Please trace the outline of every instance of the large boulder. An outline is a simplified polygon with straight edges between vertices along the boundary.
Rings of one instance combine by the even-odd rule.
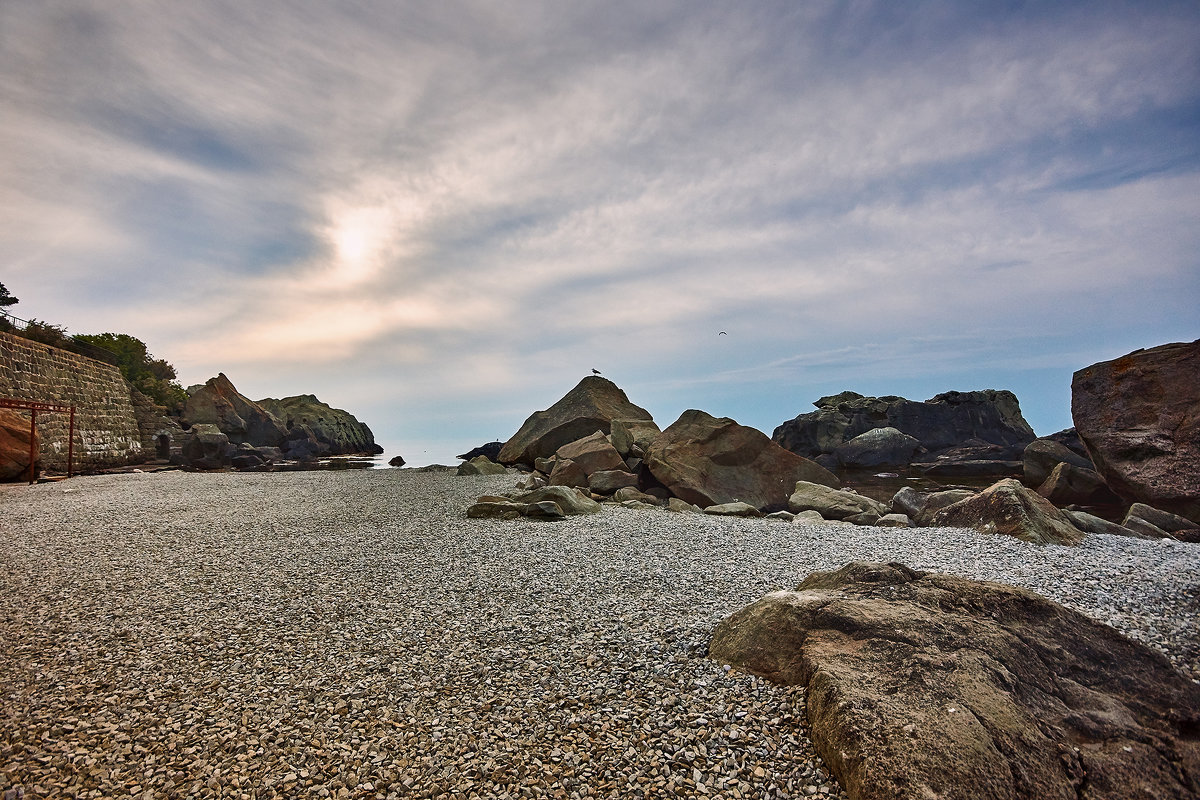
[[[908,465],[921,447],[919,440],[893,427],[881,427],[864,432],[836,448],[833,453],[842,466],[849,469],[864,469]]]
[[[494,462],[483,455],[479,455],[459,465],[456,471],[457,475],[464,476],[498,475],[507,473],[507,468],[500,464]]]
[[[366,424],[360,422],[349,412],[331,407],[310,394],[277,399],[267,398],[256,402],[280,422],[293,440],[298,438],[297,431],[318,444],[317,449],[324,455],[357,454],[380,454],[384,449],[376,443],[372,432]]]
[[[764,511],[784,508],[798,480],[836,487],[840,485],[838,479],[826,469],[777,445],[759,430],[741,425],[728,418],[716,418],[700,410],[689,410],[651,442],[645,463],[651,474],[676,497],[703,508],[740,500]]]
[[[587,476],[599,471],[625,469],[626,465],[621,455],[613,446],[606,435],[599,430],[591,435],[564,445],[557,449],[555,455],[559,461],[566,460],[574,461]]]
[[[1043,483],[1058,464],[1066,463],[1090,470],[1095,469],[1090,459],[1075,452],[1059,441],[1049,438],[1039,438],[1026,446],[1022,456],[1024,480],[1026,485],[1035,488]]]
[[[1004,479],[973,496],[949,505],[936,513],[931,520],[933,526],[973,528],[983,533],[1007,535],[1038,544],[1077,545],[1084,535],[1065,514],[1040,495],[1028,489],[1015,479]]]
[[[610,432],[612,444],[623,457],[639,452],[643,454],[647,451],[651,442],[661,431],[655,422],[650,419],[613,419]]]
[[[929,458],[969,443],[974,448],[993,446],[986,460],[1003,461],[1019,458],[1024,447],[1035,438],[1034,432],[1022,416],[1017,398],[1011,391],[987,389],[982,391],[941,393],[922,403],[895,396],[867,397],[849,391],[815,401],[818,411],[800,415],[774,429],[773,440],[795,453],[810,458],[833,453],[844,444],[873,429],[890,427],[916,439]],[[985,461],[976,454],[960,456],[954,460]]]
[[[232,459],[237,450],[237,446],[228,437],[216,424],[201,423],[192,425],[188,430],[182,443],[180,453],[181,462],[183,466],[199,470],[214,470],[232,467]]]
[[[31,427],[29,418],[9,409],[0,409],[0,481],[9,481],[28,479],[29,473]],[[38,446],[35,431],[33,451],[35,455],[34,476],[38,471],[37,456]]]
[[[1083,505],[1099,505],[1119,503],[1119,499],[1110,491],[1100,475],[1092,469],[1076,466],[1065,461],[1057,464],[1036,491],[1057,507],[1076,504]]]
[[[190,394],[182,416],[183,425],[190,427],[203,424],[216,426],[235,445],[245,442],[255,446],[283,446],[288,438],[288,431],[278,419],[261,405],[240,394],[224,374],[220,373],[200,387],[189,389]]]
[[[1175,343],[1133,352],[1111,361],[1098,363],[1075,372],[1072,383],[1072,414],[1077,431],[1108,487],[1128,502],[1141,502],[1200,522],[1200,416],[1200,340],[1189,343]]]
[[[552,456],[560,447],[599,431],[609,434],[613,419],[635,419],[652,420],[650,413],[631,403],[623,391],[609,380],[596,376],[588,376],[549,409],[536,412],[528,418],[514,436],[507,441],[501,449],[496,460],[506,464],[522,463],[532,466],[536,458]]]
[[[812,574],[793,591],[774,592],[721,622],[710,641],[709,656],[776,682],[806,687],[806,708],[814,744],[852,800],[1022,800],[1026,798],[1073,800],[1182,799],[1200,796],[1200,690],[1160,654],[1104,625],[1025,589],[915,571],[899,564],[852,563],[834,572]]]
[[[880,518],[889,513],[889,508],[882,503],[853,491],[835,488],[806,481],[798,481],[788,500],[788,510],[794,513],[799,513],[810,510],[817,511],[826,520],[849,520],[866,524],[872,524]]]

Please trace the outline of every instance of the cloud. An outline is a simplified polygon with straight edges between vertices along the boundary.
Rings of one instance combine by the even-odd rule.
[[[652,385],[697,387],[923,370],[933,379],[965,361],[1056,365],[1089,349],[1078,341],[1153,344],[1138,337],[1187,335],[1186,311],[1200,297],[1196,219],[1200,160],[1200,15],[1188,5],[1061,4],[1020,10],[931,2],[904,5],[749,2],[735,6],[604,3],[237,3],[209,0],[174,7],[73,3],[6,4],[0,11],[0,250],[7,284],[36,310],[77,330],[120,329],[136,333],[198,381],[229,364],[289,385],[336,374],[335,390],[366,398],[392,372],[410,403],[431,414],[462,396],[504,394],[514,407],[544,408],[567,377],[605,362]],[[463,402],[462,416],[490,414],[479,399]],[[719,351],[706,344],[716,329],[731,332]],[[1049,353],[1029,353],[1033,336],[1054,343]]]

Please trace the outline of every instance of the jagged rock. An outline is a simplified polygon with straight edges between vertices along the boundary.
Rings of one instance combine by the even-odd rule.
[[[474,448],[465,453],[455,457],[467,461],[479,456],[485,456],[491,461],[495,462],[503,445],[500,441],[495,441]]]
[[[545,500],[537,502],[526,504],[522,511],[523,515],[530,518],[553,521],[565,519],[567,515],[557,503],[549,500]]]
[[[609,434],[612,419],[652,419],[650,413],[631,403],[623,391],[612,382],[597,376],[588,376],[549,409],[536,412],[528,418],[515,435],[504,444],[497,459],[504,464],[524,463],[532,466],[537,458],[550,456],[561,447],[598,431]]]
[[[1024,589],[914,571],[900,564],[852,563],[834,572],[812,574],[794,591],[773,592],[720,623],[708,648],[711,657],[779,683],[806,686],[806,707],[813,743],[852,800],[954,800],[1048,798],[1106,800],[1196,798],[1200,790],[1200,688],[1172,668],[1164,656],[1104,625]]]
[[[1060,442],[1049,438],[1040,438],[1029,444],[1024,450],[1022,464],[1025,484],[1033,489],[1043,484],[1058,463],[1066,463],[1086,469],[1094,469],[1091,460],[1076,453]]]
[[[491,475],[506,474],[507,470],[503,465],[493,462],[484,455],[479,455],[457,466],[457,475],[462,476]]]
[[[1057,463],[1049,475],[1036,491],[1052,503],[1059,507],[1073,504],[1092,505],[1120,502],[1118,498],[1110,491],[1100,475],[1093,470],[1064,461]]]
[[[732,502],[709,506],[703,509],[703,512],[710,515],[720,516],[751,517],[755,518],[764,516],[756,507],[743,502]]]
[[[310,394],[306,394],[278,399],[268,398],[257,401],[258,405],[275,417],[289,433],[288,438],[294,440],[298,438],[297,433],[317,443],[316,452],[320,455],[368,454],[375,455],[383,452],[383,448],[375,442],[373,434],[367,425],[358,421],[355,416],[344,410],[333,408]],[[271,444],[265,442],[255,444]]]
[[[613,494],[613,500],[622,503],[631,501],[635,501],[657,506],[663,506],[667,504],[664,501],[652,495],[647,494],[632,487],[624,487],[616,490]]]
[[[229,437],[215,424],[200,423],[192,425],[181,445],[181,454],[184,465],[201,470],[214,470],[230,467],[233,454],[236,450],[236,446],[230,442]]]
[[[627,457],[637,449],[644,454],[655,437],[661,432],[657,424],[652,419],[613,419],[610,432],[613,446],[623,457]]]
[[[1117,359],[1093,365],[1074,373],[1072,384],[1072,414],[1077,431],[1109,488],[1128,502],[1141,502],[1200,523],[1200,406],[1200,340],[1189,343],[1174,343],[1131,353]]]
[[[569,459],[555,459],[548,480],[549,485],[555,485],[573,487],[586,487],[588,483],[587,475],[582,466]]]
[[[921,447],[920,441],[892,427],[881,427],[867,431],[838,446],[833,453],[843,467],[850,469],[871,469],[879,467],[908,465]]]
[[[30,420],[20,414],[8,409],[0,409],[0,481],[27,480],[29,476],[30,446]],[[39,445],[35,431],[33,451],[35,455],[34,478],[39,473],[38,454]]]
[[[938,511],[932,518],[932,525],[939,527],[961,527],[972,528],[983,533],[1007,535],[1038,544],[1077,545],[1084,536],[1064,514],[1043,497],[1025,487],[1016,479],[1004,479],[971,497],[957,502]]]
[[[517,489],[524,491],[530,491],[548,485],[548,477],[536,471],[528,474],[525,478],[518,480],[516,485]]]
[[[1082,531],[1088,533],[1114,535],[1136,538],[1163,538],[1161,537],[1148,537],[1135,531],[1118,524],[1086,512],[1070,509],[1064,509],[1064,514]]]
[[[952,489],[935,492],[921,492],[911,487],[903,487],[892,497],[891,511],[908,516],[915,525],[925,527],[931,523],[933,515],[939,510],[959,501],[974,496],[976,492],[964,489]]]
[[[818,411],[800,415],[776,428],[772,438],[786,448],[802,456],[814,458],[835,452],[839,446],[872,429],[891,427],[918,440],[928,459],[969,442],[975,447],[991,445],[1000,447],[987,458],[958,456],[955,460],[981,461],[1006,461],[1019,457],[1021,450],[1036,437],[1021,414],[1017,398],[1010,391],[943,392],[922,403],[894,396],[866,397],[850,392],[817,400]]]
[[[1192,521],[1182,516],[1158,509],[1143,503],[1133,503],[1127,511],[1127,517],[1134,517],[1139,518],[1154,525],[1158,528],[1172,534],[1197,527]]]
[[[403,467],[405,463],[405,460],[402,456],[398,455],[392,458],[388,461],[389,466],[396,467]]]
[[[503,519],[508,520],[515,519],[522,515],[524,504],[518,504],[508,501],[480,501],[468,507],[466,514],[468,518],[479,519]]]
[[[592,514],[601,512],[600,504],[573,488],[564,486],[547,486],[517,496],[513,502],[526,504],[537,503],[548,500],[557,504],[565,514],[571,515],[580,514]]]
[[[247,442],[255,446],[271,446],[282,447],[288,439],[288,432],[280,421],[260,404],[250,400],[239,393],[223,372],[190,394],[182,416],[184,426],[215,425],[234,445]]]
[[[761,510],[777,510],[785,505],[798,479],[831,486],[840,485],[836,476],[812,462],[780,447],[759,431],[739,424],[728,418],[717,418],[697,410],[689,410],[653,440],[646,458],[646,466],[652,475],[675,496],[697,506],[704,507],[741,500]]]
[[[609,470],[624,469],[626,465],[621,455],[613,446],[605,434],[598,431],[590,435],[562,446],[556,452],[556,456],[559,461],[572,460],[589,476],[595,472]]]
[[[603,470],[589,474],[587,481],[588,487],[598,495],[611,495],[623,488],[636,488],[638,484],[638,476],[623,470]]]
[[[845,520],[852,517],[871,520],[855,524],[872,524],[889,512],[888,508],[881,502],[849,490],[838,489],[806,481],[797,481],[788,500],[788,509],[794,513],[809,511],[817,511],[825,519]]]
[[[667,509],[672,512],[679,513],[703,513],[703,510],[697,506],[680,499],[672,497],[667,502]]]

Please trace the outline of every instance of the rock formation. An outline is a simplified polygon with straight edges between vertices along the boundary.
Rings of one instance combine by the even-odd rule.
[[[1082,540],[1083,534],[1066,515],[1040,495],[1028,489],[1015,479],[1004,479],[977,494],[947,506],[936,513],[932,519],[933,526],[961,527],[974,528],[982,533],[1008,535],[1037,544],[1076,545]]]
[[[533,467],[535,459],[553,455],[560,447],[599,431],[608,435],[613,419],[653,420],[649,412],[631,403],[623,391],[609,380],[596,376],[588,376],[549,409],[536,412],[529,417],[513,437],[504,444],[497,458],[499,462],[510,465],[520,463]]]
[[[1162,655],[1102,624],[1023,589],[914,571],[900,564],[853,563],[835,572],[811,574],[794,592],[776,591],[720,623],[709,648],[710,657],[781,683],[805,686],[813,742],[852,800],[953,800],[1047,798],[1106,800],[1196,798],[1200,790],[1200,688],[1174,670]]]
[[[267,446],[282,447],[288,438],[288,432],[278,419],[262,406],[239,393],[223,372],[209,380],[201,387],[191,392],[181,418],[185,427],[201,424],[215,425],[234,444],[246,442],[254,446]]]
[[[310,394],[277,399],[269,398],[257,401],[258,405],[267,411],[281,423],[288,433],[289,440],[296,440],[298,431],[316,442],[321,455],[361,454],[378,454],[384,451],[375,441],[373,434],[368,426],[360,422],[349,412],[331,407]]]
[[[1034,433],[1021,414],[1017,398],[1011,392],[990,390],[942,393],[924,402],[911,401],[897,396],[867,397],[850,391],[816,400],[817,411],[800,415],[776,428],[772,439],[788,450],[831,466],[841,463],[851,467],[871,466],[862,447],[846,447],[853,439],[876,429],[891,428],[918,441],[920,463],[947,471],[945,461],[976,462],[960,472],[975,474],[985,468],[996,474],[1000,469],[1019,472],[1020,466],[1007,463],[1019,459],[1025,446],[1035,439]],[[901,452],[913,444],[890,434],[888,460],[896,461]]]
[[[798,481],[806,481],[835,487],[841,485],[836,476],[811,461],[781,448],[760,431],[739,424],[728,418],[716,418],[699,410],[689,410],[652,441],[645,463],[650,472],[673,496],[701,507],[741,501],[763,510],[772,511],[784,508]]]
[[[1200,340],[1189,343],[1174,343],[1134,352],[1111,361],[1099,363],[1075,372],[1072,383],[1072,414],[1077,431],[1108,487],[1127,502],[1142,502],[1200,523]]]

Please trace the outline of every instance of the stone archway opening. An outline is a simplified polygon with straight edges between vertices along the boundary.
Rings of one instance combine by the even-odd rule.
[[[171,436],[166,432],[157,434],[156,441],[156,458],[163,460],[170,460]]]

